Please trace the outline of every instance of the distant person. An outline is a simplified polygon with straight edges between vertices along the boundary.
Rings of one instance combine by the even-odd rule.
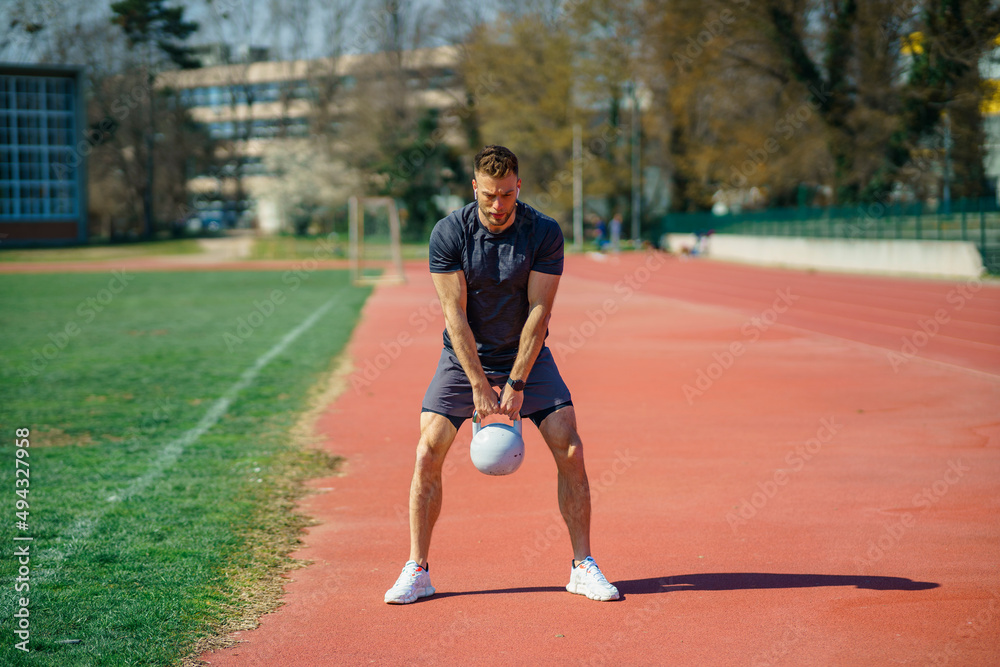
[[[612,252],[619,252],[622,228],[622,217],[621,213],[616,213],[612,218],[610,225],[611,246]]]
[[[555,459],[558,476],[558,502],[569,532],[573,555],[568,591],[596,600],[617,600],[620,592],[608,582],[591,555],[590,532],[591,502],[589,486],[571,395],[544,340],[564,262],[564,241],[558,222],[517,200],[521,183],[516,155],[503,146],[490,145],[475,155],[473,189],[476,201],[437,222],[430,237],[430,271],[445,317],[444,348],[422,403],[419,440],[409,498],[410,552],[401,574],[384,599],[387,604],[405,604],[433,594],[428,563],[431,535],[442,505],[442,465],[460,426],[476,411],[481,419],[496,414],[534,421]],[[483,563],[486,572],[492,563]]]
[[[700,256],[706,254],[708,251],[708,240],[714,233],[713,229],[706,230],[702,229],[696,231],[695,234],[696,241],[691,254],[695,256]]]
[[[608,234],[607,225],[601,217],[595,215],[596,223],[596,243],[599,251],[603,251],[608,243]]]

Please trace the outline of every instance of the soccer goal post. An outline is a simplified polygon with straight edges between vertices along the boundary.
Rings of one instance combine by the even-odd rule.
[[[400,223],[395,201],[388,197],[351,197],[349,201],[349,258],[352,281],[356,284],[403,283],[405,279],[402,262]]]

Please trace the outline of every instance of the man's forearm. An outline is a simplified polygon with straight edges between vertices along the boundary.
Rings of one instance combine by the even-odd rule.
[[[473,388],[482,388],[489,384],[480,360],[474,336],[464,313],[460,311],[446,313],[446,324],[455,354],[467,376]]]
[[[543,345],[550,317],[549,310],[540,304],[532,308],[526,321],[520,337],[518,354],[511,372],[511,377],[525,381]]]

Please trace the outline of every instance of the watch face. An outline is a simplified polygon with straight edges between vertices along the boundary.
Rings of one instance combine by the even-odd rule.
[[[509,379],[508,384],[516,391],[522,391],[524,388],[524,384],[525,384],[523,380],[518,380],[514,381]]]

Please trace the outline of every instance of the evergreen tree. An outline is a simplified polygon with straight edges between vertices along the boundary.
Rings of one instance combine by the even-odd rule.
[[[120,0],[111,4],[112,22],[124,31],[131,49],[140,49],[145,70],[148,119],[146,134],[146,184],[143,194],[143,237],[148,238],[152,234],[154,226],[153,196],[155,159],[154,150],[156,132],[154,94],[154,84],[156,73],[162,68],[170,66],[185,68],[197,67],[199,63],[191,56],[191,48],[185,45],[185,40],[198,29],[198,24],[183,20],[183,7],[169,7],[164,0]]]

